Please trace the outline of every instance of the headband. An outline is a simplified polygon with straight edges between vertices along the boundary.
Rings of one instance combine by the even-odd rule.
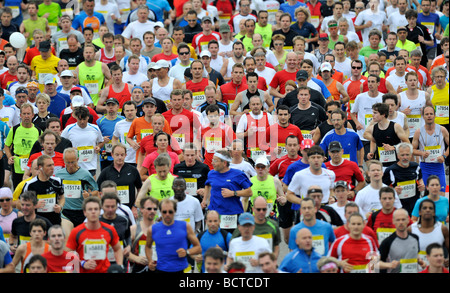
[[[140,89],[143,93],[144,92],[143,88],[139,86],[135,86],[133,87],[131,92],[132,92],[136,89]]]
[[[214,156],[215,156],[219,158],[224,161],[230,162],[232,161],[231,158],[225,156],[221,154],[216,152],[215,154],[214,152]]]
[[[245,269],[231,269],[227,272],[229,273],[233,273],[240,272],[245,273]]]
[[[34,87],[38,88],[39,86],[37,82],[33,81],[27,83],[27,88],[31,88]]]
[[[330,262],[322,266],[321,270],[320,268],[321,271],[328,269],[332,269],[337,268],[337,267],[336,263],[332,262]]]

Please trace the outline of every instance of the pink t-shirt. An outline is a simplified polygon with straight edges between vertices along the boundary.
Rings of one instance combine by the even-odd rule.
[[[142,166],[148,169],[148,174],[151,175],[156,173],[156,171],[153,163],[156,158],[160,155],[157,151],[154,151],[146,156],[142,164]],[[170,171],[173,175],[173,169],[175,165],[180,163],[178,156],[175,152],[168,151],[168,155],[170,156],[172,164],[171,167]]]

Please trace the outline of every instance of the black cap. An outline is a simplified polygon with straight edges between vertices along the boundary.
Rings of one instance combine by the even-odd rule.
[[[105,101],[105,105],[109,104],[110,103],[115,103],[116,105],[120,105],[120,104],[117,99],[113,98],[110,98]]]
[[[184,76],[189,78],[192,79],[192,74],[190,68],[186,68],[184,72]]]
[[[307,80],[308,79],[308,75],[307,71],[303,70],[299,70],[296,75],[296,79],[298,80],[303,79]]]
[[[50,42],[48,41],[43,41],[39,43],[39,51],[42,52],[48,52],[50,50],[51,46]]]
[[[341,187],[345,187],[343,188],[348,189],[348,185],[346,181],[341,180],[336,182],[335,183],[334,188]]]
[[[156,106],[156,102],[154,98],[150,97],[149,98],[145,98],[143,101],[142,105],[148,104],[148,103],[152,104]]]
[[[335,151],[340,151],[342,150],[342,146],[340,142],[336,141],[332,141],[329,145],[328,150],[332,152]]]

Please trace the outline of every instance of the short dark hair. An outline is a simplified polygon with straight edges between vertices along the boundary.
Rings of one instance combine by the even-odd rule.
[[[382,193],[389,193],[393,194],[393,195],[395,199],[395,194],[396,194],[395,190],[391,187],[387,186],[383,187],[379,190],[379,197],[381,198]]]

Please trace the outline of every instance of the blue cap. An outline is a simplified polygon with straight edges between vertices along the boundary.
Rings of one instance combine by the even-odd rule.
[[[253,225],[255,224],[254,217],[251,213],[247,212],[243,213],[239,216],[239,225],[251,224]]]

